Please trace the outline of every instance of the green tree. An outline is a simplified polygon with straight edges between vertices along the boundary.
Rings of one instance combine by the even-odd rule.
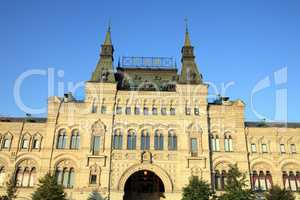
[[[12,200],[16,198],[16,190],[17,192],[16,184],[15,180],[14,175],[12,175],[9,180],[10,181],[6,182],[6,195],[0,197],[0,200]]]
[[[227,179],[225,185],[225,193],[221,195],[218,199],[221,200],[254,200],[256,199],[255,194],[251,189],[247,189],[247,183],[246,174],[239,171],[237,165],[231,165],[226,177]]]
[[[44,177],[39,180],[39,184],[38,187],[32,196],[32,200],[66,200],[66,195],[64,191],[62,186],[57,183],[56,177],[52,175],[49,173],[47,173]]]
[[[213,193],[211,189],[209,184],[196,176],[192,176],[189,181],[189,184],[184,188],[183,189],[183,195],[182,200],[209,200]]]
[[[292,192],[288,191],[284,189],[282,189],[278,186],[274,186],[273,188],[268,191],[265,195],[266,200],[295,200],[295,197]]]

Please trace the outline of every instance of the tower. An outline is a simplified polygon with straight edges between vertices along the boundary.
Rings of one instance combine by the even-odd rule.
[[[113,60],[114,60],[113,56],[114,50],[111,39],[111,28],[109,24],[106,34],[105,40],[103,44],[101,45],[101,49],[100,58],[98,62],[95,70],[92,75],[91,80],[93,82],[97,82],[114,83],[115,81],[115,79],[113,69]]]
[[[199,72],[196,65],[194,53],[194,48],[191,44],[188,28],[187,24],[186,26],[185,39],[184,46],[183,46],[181,51],[182,55],[181,61],[182,65],[181,73],[179,76],[179,83],[182,84],[201,84],[202,82],[202,76]]]

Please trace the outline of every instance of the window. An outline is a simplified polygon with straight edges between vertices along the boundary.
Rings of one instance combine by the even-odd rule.
[[[194,113],[195,115],[199,115],[200,114],[199,109],[200,108],[196,107],[194,109]]]
[[[268,153],[267,144],[262,144],[262,153],[267,153],[267,151]]]
[[[140,113],[140,108],[139,107],[135,107],[134,111],[135,115],[139,115]]]
[[[62,170],[58,168],[56,170],[56,176],[58,184],[63,185],[64,188],[73,188],[74,186],[75,177],[75,173],[74,168],[68,168],[66,167]]]
[[[91,141],[92,146],[91,147],[92,155],[99,155],[100,149],[100,136],[97,136],[93,135],[92,138],[92,143]]]
[[[131,107],[126,107],[125,112],[126,115],[130,115],[131,113]]]
[[[17,171],[16,172],[16,186],[19,187],[33,187],[36,183],[37,176],[36,173],[36,168],[34,167],[25,166],[21,167],[18,167]]]
[[[153,107],[152,110],[152,115],[157,115],[158,113],[158,111],[156,107]]]
[[[4,149],[9,149],[11,144],[11,139],[12,141],[11,137],[12,138],[9,134],[6,134],[4,137],[2,145],[3,150]]]
[[[97,175],[95,174],[91,174],[90,177],[90,184],[97,184]]]
[[[66,130],[64,129],[60,129],[58,133],[57,142],[57,146],[56,144],[57,149],[64,149],[66,145],[67,136],[66,134]]]
[[[212,151],[216,151],[214,152],[220,151],[220,146],[219,137],[217,134],[216,136],[212,136],[211,139]]]
[[[191,108],[187,108],[186,106],[185,111],[186,115],[191,115]]]
[[[166,115],[167,113],[166,108],[164,107],[161,108],[161,113],[162,115]]]
[[[28,149],[29,145],[29,139],[28,138],[24,138],[22,139],[21,148],[24,149]]]
[[[191,138],[190,143],[191,147],[190,145],[191,156],[197,156],[198,154],[198,145],[197,138]]]
[[[300,174],[299,172],[293,173],[295,172],[291,171],[288,173],[285,171],[283,171],[283,181],[284,187],[286,190],[293,191],[299,191],[300,189]]]
[[[252,153],[256,153],[257,152],[256,145],[257,144],[252,143],[251,146],[251,151]]]
[[[265,172],[261,171],[258,174],[257,171],[253,171],[252,176],[252,183],[254,190],[260,191],[264,191],[268,190],[272,188],[272,176],[270,172],[268,171]]]
[[[122,149],[123,139],[123,138],[122,134],[120,130],[115,130],[113,138],[113,149]]]
[[[217,171],[216,169],[215,174],[215,189],[219,191],[223,191],[225,189],[226,179],[226,174],[227,174],[225,170],[222,170],[221,174],[218,169]]]
[[[296,153],[296,145],[295,144],[291,144],[290,146],[291,150],[291,153]]]
[[[40,147],[40,137],[36,136],[34,136],[32,143],[32,149],[39,149]]]
[[[147,130],[143,130],[141,136],[141,150],[149,150],[150,148],[150,136],[148,131]]]
[[[70,149],[79,149],[80,145],[80,137],[79,132],[77,129],[72,131],[70,146]]]
[[[168,150],[177,150],[177,137],[175,133],[171,130],[170,132],[169,130],[168,137]]]
[[[122,107],[118,106],[116,108],[116,114],[118,115],[122,114]]]
[[[285,145],[284,144],[280,144],[280,153],[284,154],[285,153],[286,153],[285,149]]]
[[[164,142],[164,137],[162,133],[158,130],[155,131],[154,142],[154,149],[157,150],[163,150]]]
[[[103,105],[101,107],[101,114],[105,114],[107,110],[107,107]]]
[[[146,107],[144,107],[143,113],[144,115],[148,115],[149,113],[149,109]]]
[[[93,103],[91,112],[94,113],[98,112],[97,111],[97,105],[94,104],[96,103]]]
[[[175,115],[176,113],[176,112],[175,108],[171,107],[173,108],[170,108],[170,115]]]
[[[224,137],[224,148],[225,152],[232,152],[233,150],[232,139],[233,138],[229,135],[230,136],[226,135]]]
[[[130,130],[128,131],[127,140],[127,148],[128,150],[132,150],[136,149],[136,134],[134,130]]]

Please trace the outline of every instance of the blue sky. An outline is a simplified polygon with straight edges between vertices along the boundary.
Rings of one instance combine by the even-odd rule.
[[[164,0],[130,0],[126,1],[109,0],[105,1],[95,0],[84,1],[74,0],[53,0],[49,1],[27,0],[0,0],[0,68],[1,72],[0,87],[1,100],[0,105],[0,115],[19,116],[24,116],[24,112],[17,106],[14,98],[13,91],[16,79],[25,71],[33,69],[46,70],[54,67],[55,75],[54,93],[58,94],[58,84],[72,82],[77,83],[89,79],[98,59],[100,46],[103,41],[109,18],[112,23],[112,38],[115,49],[115,61],[121,56],[161,56],[174,57],[180,64],[180,52],[184,38],[184,18],[188,17],[192,43],[195,47],[196,59],[205,81],[213,82],[218,88],[233,81],[233,85],[228,88],[225,95],[233,99],[240,98],[246,103],[246,120],[257,120],[262,116],[271,119],[275,119],[276,105],[276,95],[280,95],[279,91],[287,91],[287,115],[289,121],[300,121],[299,99],[300,51],[300,1],[294,0],[253,0],[249,1],[233,0],[188,0],[184,1]],[[47,76],[31,76],[24,81],[21,88],[21,94],[24,104],[29,105],[35,109],[47,106]],[[251,93],[257,84],[268,76],[270,85],[264,89],[256,93],[253,99],[255,110],[251,109]],[[279,82],[274,79],[274,72],[287,66],[287,81]],[[75,94],[77,98],[83,98],[83,88]],[[60,69],[64,71],[63,77],[56,75]],[[44,113],[36,116],[45,116]]]

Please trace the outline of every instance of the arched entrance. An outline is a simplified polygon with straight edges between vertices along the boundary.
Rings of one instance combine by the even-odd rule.
[[[124,191],[125,192],[123,200],[159,200],[161,196],[162,198],[165,191],[164,185],[161,179],[154,173],[148,170],[141,170],[132,174],[127,180],[125,184]]]

